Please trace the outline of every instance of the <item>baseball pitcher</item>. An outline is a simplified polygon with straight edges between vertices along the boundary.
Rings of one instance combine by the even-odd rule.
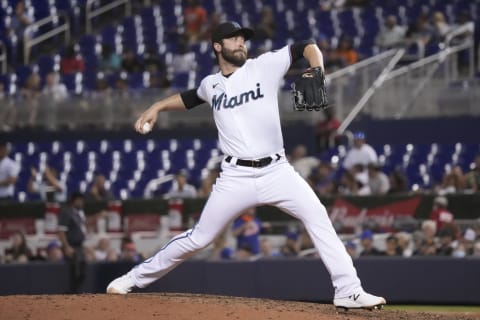
[[[296,110],[320,110],[327,106],[322,52],[313,41],[303,41],[261,55],[253,59],[247,59],[246,41],[253,36],[253,31],[234,22],[224,22],[211,35],[212,44],[220,69],[218,73],[205,77],[198,88],[182,92],[156,102],[139,117],[134,128],[141,133],[146,133],[143,129],[153,127],[159,112],[174,110],[188,110],[207,102],[210,106],[218,131],[220,148],[225,155],[221,165],[222,171],[196,225],[191,229],[173,238],[154,255],[108,285],[107,294],[127,294],[134,287],[145,287],[163,276],[191,256],[211,243],[227,224],[248,208],[259,205],[273,205],[303,222],[331,276],[335,291],[333,303],[337,307],[345,309],[356,308],[376,309],[387,303],[385,299],[364,292],[351,259],[329,220],[326,210],[310,187],[287,161],[284,150],[278,106],[277,92],[284,76],[292,63],[301,58],[306,58],[311,66],[293,86],[293,102]]]

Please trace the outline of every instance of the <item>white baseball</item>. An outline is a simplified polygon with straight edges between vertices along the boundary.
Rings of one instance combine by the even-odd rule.
[[[151,131],[151,129],[152,129],[150,124],[149,122],[145,122],[142,127],[142,133],[145,134]]]

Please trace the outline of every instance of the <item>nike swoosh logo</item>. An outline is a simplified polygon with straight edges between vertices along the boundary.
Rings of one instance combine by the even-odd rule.
[[[217,83],[213,85],[213,89],[214,89],[220,84],[218,83]]]

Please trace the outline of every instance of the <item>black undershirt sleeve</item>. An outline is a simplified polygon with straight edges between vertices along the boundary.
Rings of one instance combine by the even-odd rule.
[[[303,53],[306,46],[310,44],[315,44],[315,40],[309,39],[311,40],[306,40],[299,42],[297,42],[290,46],[290,51],[292,59],[291,63],[293,64],[294,63],[300,59],[303,58]]]
[[[192,90],[183,91],[180,95],[186,108],[191,109],[195,107],[204,103],[205,103],[205,101],[199,98],[197,94],[196,89],[190,89]]]

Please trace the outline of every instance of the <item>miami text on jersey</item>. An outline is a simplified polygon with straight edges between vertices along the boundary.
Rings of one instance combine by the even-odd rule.
[[[212,103],[211,105],[214,110],[220,110],[223,103],[223,108],[233,108],[249,102],[249,99],[256,100],[265,97],[261,91],[260,83],[256,83],[256,90],[251,90],[232,97],[228,98],[225,93],[221,93],[218,97],[215,94],[212,98]]]

